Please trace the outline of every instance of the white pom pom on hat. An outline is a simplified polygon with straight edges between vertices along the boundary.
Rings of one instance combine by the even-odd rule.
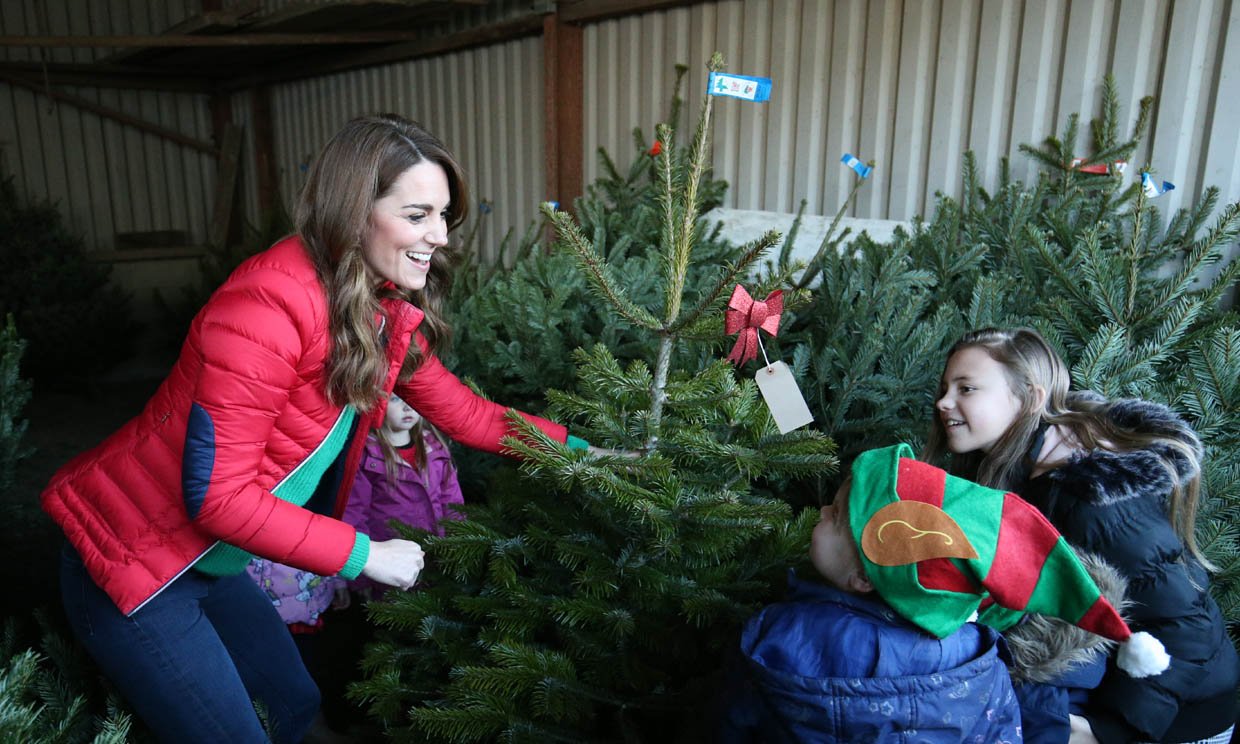
[[[1118,667],[1134,678],[1142,678],[1158,675],[1170,666],[1170,658],[1161,642],[1149,633],[1142,631],[1138,631],[1130,636],[1128,640],[1120,645],[1116,661]]]

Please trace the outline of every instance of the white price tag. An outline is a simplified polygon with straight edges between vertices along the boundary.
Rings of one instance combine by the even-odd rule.
[[[777,361],[759,369],[755,379],[781,434],[785,434],[813,421],[813,417],[789,368],[781,361]]]

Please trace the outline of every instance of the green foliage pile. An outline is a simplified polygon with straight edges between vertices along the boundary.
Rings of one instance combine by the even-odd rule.
[[[692,739],[712,696],[725,649],[735,644],[737,626],[756,606],[772,600],[786,567],[804,556],[814,513],[795,520],[787,503],[757,491],[752,484],[767,474],[809,476],[834,468],[833,444],[814,430],[779,435],[752,380],[738,378],[730,363],[694,351],[721,341],[723,308],[733,285],[778,237],[772,234],[721,259],[700,221],[711,102],[708,98],[686,158],[668,126],[658,130],[663,147],[645,197],[631,207],[653,221],[641,244],[629,239],[632,259],[656,267],[645,282],[632,284],[628,260],[616,263],[615,233],[570,216],[544,208],[559,237],[555,250],[572,258],[593,310],[632,340],[628,362],[603,343],[577,350],[571,392],[551,391],[549,413],[594,443],[642,454],[638,459],[573,451],[548,439],[514,415],[525,437],[507,442],[524,460],[525,479],[495,480],[485,506],[467,507],[467,520],[447,524],[445,537],[416,534],[434,559],[424,574],[425,588],[369,605],[375,620],[390,631],[365,654],[369,678],[352,689],[383,720],[393,741],[671,741]]]
[[[0,180],[0,317],[11,315],[22,338],[27,341],[26,374],[41,385],[79,386],[103,374],[131,355],[135,328],[130,312],[128,295],[109,282],[110,266],[88,260],[81,238],[71,233],[53,203],[29,203],[19,196],[12,179]]]
[[[29,456],[30,450],[21,443],[27,429],[28,422],[21,418],[22,411],[30,399],[31,383],[21,375],[21,362],[27,343],[19,337],[12,315],[6,317],[7,325],[0,334],[0,493],[8,493],[14,481],[14,474],[19,462]]]
[[[39,651],[29,647],[21,650],[21,634],[15,621],[7,620],[0,642],[0,735],[0,741],[28,744],[117,744],[148,740],[141,736],[131,738],[132,717],[118,697],[94,671],[93,666],[80,650],[51,628],[41,615],[37,619],[44,632]]]
[[[1109,77],[1103,84],[1102,116],[1092,123],[1089,149],[1078,153],[1078,116],[1070,116],[1061,137],[1048,137],[1040,148],[1021,146],[1042,168],[1031,185],[1011,180],[1006,161],[993,195],[980,186],[972,152],[964,158],[962,199],[939,196],[934,215],[882,246],[863,236],[843,251],[828,250],[807,270],[816,281],[809,306],[798,309],[774,344],[790,359],[822,430],[838,442],[843,462],[866,449],[902,440],[918,446],[928,430],[947,348],[967,329],[991,326],[1037,328],[1057,349],[1071,368],[1073,388],[1095,390],[1109,397],[1138,397],[1165,403],[1187,417],[1207,445],[1203,480],[1207,494],[1198,521],[1197,537],[1208,558],[1221,568],[1213,587],[1233,630],[1240,619],[1240,558],[1237,554],[1240,495],[1240,317],[1222,301],[1240,276],[1240,261],[1224,261],[1240,235],[1240,203],[1219,207],[1215,187],[1166,220],[1140,187],[1140,164],[1131,164],[1128,173],[1090,174],[1071,167],[1076,156],[1087,164],[1129,160],[1141,140],[1152,101],[1144,99],[1130,135],[1121,139],[1116,91]],[[835,479],[823,479],[798,497],[810,501],[834,490]],[[785,255],[777,269],[791,269]]]

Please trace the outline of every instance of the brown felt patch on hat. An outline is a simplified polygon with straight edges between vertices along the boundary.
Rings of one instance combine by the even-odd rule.
[[[898,501],[880,508],[869,520],[862,531],[861,544],[862,553],[873,563],[880,566],[898,566],[935,558],[950,558],[977,559],[978,555],[958,524],[943,510],[932,505],[916,501]]]

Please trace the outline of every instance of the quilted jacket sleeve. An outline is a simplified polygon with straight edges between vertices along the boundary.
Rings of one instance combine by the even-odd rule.
[[[354,544],[365,544],[351,526],[291,504],[256,484],[272,428],[285,408],[305,351],[327,322],[315,316],[317,306],[309,293],[314,290],[278,269],[258,267],[232,279],[214,296],[196,322],[202,370],[194,388],[183,462],[183,494],[190,517],[204,530],[225,542],[255,554],[322,575],[338,574],[354,556]]]
[[[396,393],[451,438],[469,447],[499,454],[502,448],[500,441],[503,437],[513,433],[505,416],[508,408],[477,396],[432,355],[428,355],[408,383],[397,386]],[[566,442],[567,432],[565,427],[541,417],[520,413],[553,439],[562,442]],[[428,343],[421,333],[417,331],[415,339],[425,354]]]

